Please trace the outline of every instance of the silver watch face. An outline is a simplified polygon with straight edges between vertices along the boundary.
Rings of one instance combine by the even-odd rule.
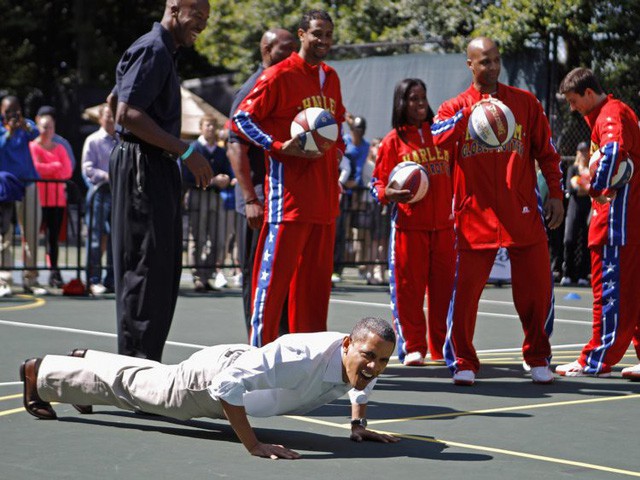
[[[358,425],[364,427],[362,428],[366,428],[367,426],[367,419],[365,418],[358,418],[360,419],[355,419],[351,421],[351,425],[354,426]]]

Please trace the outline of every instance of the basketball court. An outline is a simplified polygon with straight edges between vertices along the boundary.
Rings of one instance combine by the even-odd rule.
[[[368,410],[370,428],[401,436],[399,444],[352,443],[349,439],[350,406],[344,397],[307,415],[251,420],[261,441],[282,444],[304,455],[297,461],[259,459],[248,455],[225,420],[198,419],[186,422],[138,415],[108,407],[96,407],[93,415],[80,415],[69,405],[54,405],[60,420],[43,422],[27,414],[22,407],[22,386],[18,379],[18,366],[24,359],[49,353],[62,353],[81,347],[115,351],[115,305],[113,297],[83,298],[17,296],[0,301],[0,478],[7,480],[89,478],[110,479],[241,478],[279,479],[318,478],[368,478],[531,479],[550,478],[610,479],[640,476],[640,464],[637,451],[637,413],[640,407],[640,384],[620,379],[620,368],[638,363],[631,349],[610,378],[559,378],[553,385],[534,385],[522,370],[522,334],[508,287],[487,287],[482,295],[475,342],[483,364],[474,387],[454,386],[445,366],[403,367],[395,358],[376,385]],[[167,363],[180,361],[204,345],[245,341],[240,292],[236,288],[204,295],[193,294],[185,281],[164,358]],[[574,360],[591,332],[590,289],[557,286],[553,365]],[[329,329],[348,332],[357,318],[372,315],[390,319],[387,287],[366,286],[353,275],[333,289],[330,307]]]

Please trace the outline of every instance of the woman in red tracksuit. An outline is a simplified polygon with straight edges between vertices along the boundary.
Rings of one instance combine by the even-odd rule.
[[[446,317],[453,286],[455,267],[454,238],[452,208],[452,183],[450,172],[451,148],[459,136],[464,134],[468,118],[461,112],[447,121],[431,125],[433,114],[428,104],[425,83],[419,79],[403,79],[395,87],[392,120],[393,130],[387,134],[380,145],[372,181],[372,195],[381,204],[394,202],[389,252],[391,306],[398,338],[398,358],[406,365],[423,365],[427,352],[431,351],[431,360],[443,361],[442,351],[446,333]],[[407,203],[413,195],[407,190],[399,190],[388,186],[390,173],[397,164],[406,161],[418,163],[427,171],[429,178],[429,190],[423,199],[414,203]],[[423,309],[425,290],[428,298],[428,320],[426,323]]]

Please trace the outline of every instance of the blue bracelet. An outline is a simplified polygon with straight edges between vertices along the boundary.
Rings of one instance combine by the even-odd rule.
[[[184,161],[185,160],[193,153],[194,149],[193,145],[191,143],[188,148],[180,157],[180,159]]]

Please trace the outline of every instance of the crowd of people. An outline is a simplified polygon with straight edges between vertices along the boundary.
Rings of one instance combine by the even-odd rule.
[[[298,51],[293,36],[280,28],[267,31],[260,42],[263,64],[238,95],[231,113],[228,153],[218,144],[214,119],[203,117],[201,138],[189,144],[180,139],[180,90],[174,59],[176,48],[191,46],[208,21],[209,7],[207,0],[167,0],[164,18],[125,52],[116,69],[116,85],[101,113],[101,130],[85,147],[82,170],[95,187],[107,181],[111,190],[93,215],[96,245],[110,231],[114,287],[98,274],[93,283],[115,289],[119,356],[91,351],[27,361],[22,366],[27,411],[40,418],[56,418],[49,401],[83,404],[101,403],[180,418],[199,416],[226,417],[249,452],[256,455],[297,459],[295,451],[259,443],[245,416],[303,412],[352,389],[352,438],[393,441],[366,429],[366,396],[395,348],[404,366],[424,366],[427,358],[448,365],[455,385],[473,385],[480,365],[473,343],[479,301],[499,249],[506,249],[510,257],[513,299],[524,333],[522,356],[533,383],[552,384],[550,337],[554,320],[553,280],[547,232],[562,226],[568,191],[564,270],[560,283],[593,284],[593,337],[575,362],[555,368],[561,376],[608,376],[632,341],[640,359],[640,310],[632,287],[640,269],[640,224],[626,220],[640,212],[640,181],[636,175],[623,182],[613,180],[622,159],[640,160],[640,131],[637,117],[625,104],[605,94],[590,69],[576,69],[567,75],[559,88],[573,110],[582,113],[592,130],[590,150],[600,150],[602,158],[590,169],[583,144],[564,181],[558,154],[541,104],[530,92],[499,83],[501,61],[499,47],[491,38],[475,38],[467,46],[467,64],[473,79],[468,89],[442,104],[435,115],[427,99],[428,86],[420,79],[406,78],[394,86],[391,131],[378,142],[366,141],[366,119],[346,112],[336,71],[324,62],[333,41],[333,20],[325,10],[305,11],[297,29]],[[216,269],[211,246],[222,241],[210,222],[220,217],[209,196],[235,185],[244,223],[237,236],[242,237],[243,297],[250,345],[206,349],[176,368],[159,364],[176,305],[181,266],[183,185],[188,185],[189,235],[194,241],[188,256],[206,266],[193,272],[194,289],[205,292]],[[346,227],[367,230],[376,244],[374,256],[388,242],[388,266],[393,328],[379,319],[360,321],[350,335],[325,333],[332,281],[338,281]],[[52,139],[54,121],[46,114],[35,124],[17,115],[17,98],[3,99],[2,155],[22,148],[20,164],[25,170],[12,172],[22,188],[11,201],[26,202],[32,178],[68,178],[70,159]],[[327,151],[308,151],[289,131],[290,122],[302,108],[322,106],[350,128]],[[514,136],[502,148],[490,148],[466,132],[471,111],[491,96],[511,108],[517,125]],[[398,188],[388,182],[393,167],[406,160],[421,164],[428,174],[431,188],[423,200],[412,202],[412,191]],[[387,240],[380,237],[381,225],[363,218],[338,216],[361,202],[362,188],[368,186],[379,213],[387,209],[391,229]],[[50,236],[56,234],[63,191],[39,192]],[[111,152],[109,164],[87,157],[95,140]],[[150,377],[129,383],[124,376],[114,380],[114,370]],[[252,403],[250,392],[271,394],[272,403]],[[56,280],[55,242],[50,242],[51,281]],[[640,379],[640,364],[623,370],[623,377]],[[588,269],[584,245],[587,219],[591,261]],[[547,188],[544,200],[537,180],[536,164]],[[366,270],[371,282],[385,280]],[[126,396],[101,394],[126,389]],[[86,374],[103,382],[82,382]],[[290,334],[282,336],[283,319]],[[581,256],[568,255],[581,247]],[[422,310],[427,295],[427,317]]]

